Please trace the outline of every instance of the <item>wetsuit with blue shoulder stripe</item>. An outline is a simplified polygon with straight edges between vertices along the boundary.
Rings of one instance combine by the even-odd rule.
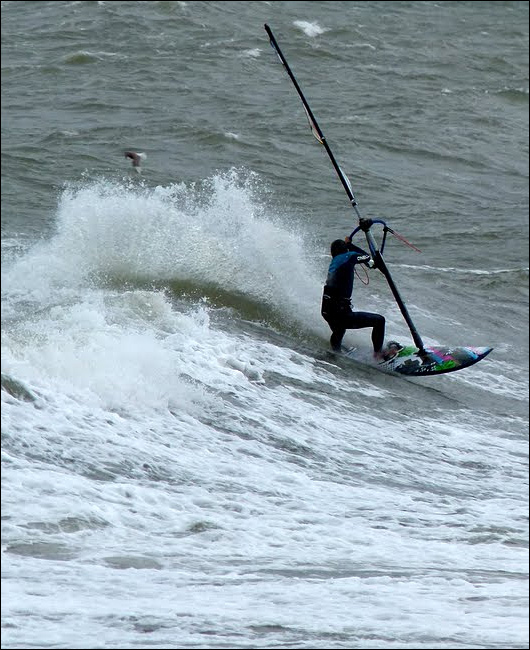
[[[359,247],[349,242],[345,242],[346,252],[338,254],[332,258],[328,271],[324,292],[328,297],[350,300],[352,295],[354,278],[353,267],[359,263],[367,263],[371,258],[369,254]]]

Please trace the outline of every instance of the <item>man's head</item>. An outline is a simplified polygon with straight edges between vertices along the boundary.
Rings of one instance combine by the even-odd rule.
[[[341,254],[348,252],[348,248],[346,242],[340,239],[336,239],[331,244],[331,256],[334,257]]]

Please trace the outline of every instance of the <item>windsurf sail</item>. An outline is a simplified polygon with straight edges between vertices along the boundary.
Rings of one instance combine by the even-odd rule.
[[[354,210],[359,220],[359,227],[352,233],[352,237],[360,228],[365,234],[370,252],[378,268],[385,276],[391,290],[410,331],[415,344],[421,352],[426,348],[413,322],[385,263],[381,253],[370,230],[375,220],[362,218],[357,206],[357,202],[350,182],[338,164],[324,135],[298,83],[269,26],[265,24],[264,26],[273,47],[294,85],[303,104],[312,130],[316,138],[324,147],[340,180]]]
[[[292,82],[302,102],[312,133],[319,143],[323,145],[329,157],[337,175],[345,191],[358,219],[358,225],[352,233],[351,237],[361,230],[364,234],[371,254],[377,267],[384,275],[397,304],[409,329],[417,349],[415,353],[417,357],[434,362],[434,354],[432,350],[426,348],[383,258],[383,251],[387,233],[389,232],[414,249],[419,250],[403,237],[387,226],[384,221],[377,219],[366,219],[361,216],[351,183],[337,162],[329,145],[281,49],[269,25],[265,24],[264,28],[268,35],[271,44]],[[376,224],[383,224],[383,239],[379,248],[370,229]],[[471,355],[469,365],[482,358],[492,349],[484,348],[487,352],[480,355]],[[466,367],[463,363],[460,367]]]
[[[347,194],[351,204],[359,218],[362,218],[357,209],[357,203],[352,189],[351,184],[342,171],[336,160],[318,123],[300,87],[269,26],[265,23],[264,27],[268,35],[272,46],[290,78],[303,104],[307,118],[314,136],[324,147],[341,182]]]

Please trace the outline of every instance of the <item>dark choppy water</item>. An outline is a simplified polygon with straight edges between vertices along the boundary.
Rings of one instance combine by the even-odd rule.
[[[528,648],[528,2],[33,2],[2,2],[2,647],[183,648]],[[329,357],[319,302],[330,240],[351,232],[357,221],[322,147],[311,137],[299,98],[266,39],[264,23],[270,24],[356,194],[362,215],[382,218],[423,251],[418,254],[395,239],[386,244],[387,262],[426,343],[494,346],[488,358],[467,371],[408,381]],[[382,276],[372,273],[367,288],[357,283],[356,305],[387,315],[389,335],[406,341],[409,334]],[[140,175],[122,155],[126,148],[147,153]],[[367,347],[367,332],[355,332],[346,341]]]

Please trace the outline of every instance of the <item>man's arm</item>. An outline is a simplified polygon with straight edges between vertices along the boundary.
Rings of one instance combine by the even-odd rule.
[[[376,267],[374,261],[369,253],[357,246],[352,243],[350,237],[346,235],[345,240],[348,247],[348,251],[357,253],[355,263],[362,263],[366,264],[370,269]]]

